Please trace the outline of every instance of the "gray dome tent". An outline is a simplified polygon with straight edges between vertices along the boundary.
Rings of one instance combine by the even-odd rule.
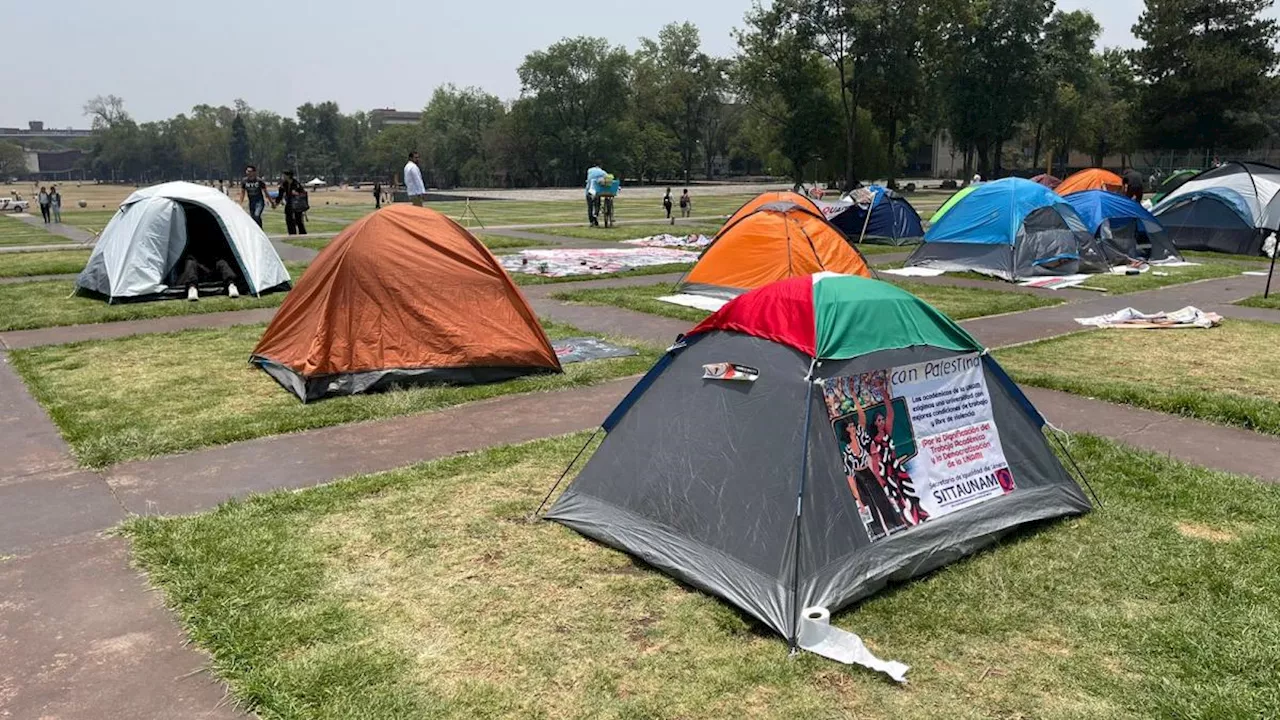
[[[227,261],[239,292],[256,296],[290,288],[290,277],[269,239],[238,204],[214,189],[185,182],[170,182],[138,190],[128,197],[100,235],[87,264],[77,279],[77,294],[115,303],[179,297],[185,289],[173,286],[182,263],[189,254],[197,251],[205,258]],[[225,291],[225,283],[201,287],[202,293]]]
[[[893,583],[921,575],[990,544],[1021,525],[1089,511],[1091,504],[1048,446],[1040,414],[978,342],[934,308],[896,286],[870,279],[826,273],[787,279],[738,297],[686,335],[654,366],[604,422],[604,442],[544,517],[633,555],[691,585],[722,598],[802,648],[802,608],[840,609]]]

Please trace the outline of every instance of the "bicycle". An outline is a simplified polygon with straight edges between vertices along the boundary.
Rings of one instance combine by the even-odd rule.
[[[604,195],[600,197],[601,205],[598,218],[605,228],[609,228],[614,226],[614,195]]]

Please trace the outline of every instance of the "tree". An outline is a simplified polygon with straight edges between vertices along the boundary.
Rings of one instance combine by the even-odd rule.
[[[1273,5],[1272,0],[1147,0],[1145,9],[1131,31],[1146,44],[1132,54],[1138,76],[1147,82],[1140,97],[1137,115],[1148,144],[1184,149],[1249,148],[1269,132],[1262,112],[1276,88],[1277,53],[1274,43],[1278,27],[1275,20],[1261,18],[1261,12]]]
[[[233,174],[238,172],[249,164],[250,146],[247,127],[241,114],[237,112],[232,122],[230,143],[228,151]]]
[[[740,49],[733,75],[735,87],[753,116],[748,131],[753,138],[749,143],[760,157],[767,157],[775,151],[786,159],[788,172],[797,183],[802,182],[805,166],[817,159],[832,145],[832,124],[830,120],[838,110],[827,85],[825,69],[822,58],[791,29],[776,4],[770,9],[758,7],[747,17],[749,30],[735,33]]]
[[[1034,104],[1038,70],[1037,53],[1042,29],[1052,7],[1052,0],[974,0],[970,7],[945,29],[945,59],[939,78],[948,124],[955,142],[961,147],[977,151],[981,173],[987,177],[1000,172],[1003,143],[1013,136],[1018,125],[1027,118]]]
[[[1041,46],[1040,67],[1036,78],[1035,131],[1032,165],[1040,168],[1041,151],[1047,142],[1059,154],[1067,153],[1075,143],[1084,111],[1081,103],[1097,94],[1099,80],[1092,51],[1102,28],[1090,12],[1081,10],[1069,12],[1058,11],[1046,22]]]
[[[124,102],[122,98],[114,95],[103,96],[99,95],[88,101],[83,107],[83,114],[92,118],[92,129],[97,130],[107,129],[121,122],[129,119],[129,115],[124,109]]]
[[[22,148],[14,144],[6,142],[0,142],[0,178],[6,181],[11,177],[27,173],[26,155]]]
[[[933,40],[938,34],[937,28],[954,13],[953,2],[928,2],[924,0],[896,0],[875,5],[865,11],[874,18],[867,26],[869,50],[865,68],[866,105],[875,118],[887,144],[891,162],[889,170],[891,182],[898,168],[898,155],[901,149],[902,131],[917,108],[925,91],[925,72],[923,56],[936,50]]]
[[[1100,166],[1108,154],[1117,153],[1127,156],[1135,150],[1138,139],[1137,128],[1133,118],[1139,90],[1128,52],[1116,49],[1109,49],[1094,57],[1097,81],[1097,93],[1090,101],[1091,109],[1086,115],[1081,129],[1083,149],[1091,154],[1093,165]]]
[[[485,143],[486,133],[505,115],[505,108],[497,97],[474,87],[459,89],[451,83],[437,88],[424,111],[422,121],[426,136],[430,142],[432,166],[447,186],[487,184],[491,172],[489,150]]]
[[[858,150],[858,119],[867,79],[864,70],[874,50],[874,32],[879,4],[876,0],[776,0],[769,13],[777,15],[783,26],[793,31],[799,43],[825,59],[837,77],[844,139],[844,186],[850,190],[858,181],[855,162]]]
[[[635,77],[637,114],[655,120],[670,135],[680,156],[682,172],[687,183],[706,126],[718,112],[722,102],[721,95],[725,85],[726,63],[701,51],[699,32],[692,23],[668,24],[662,28],[656,41],[643,37],[635,59]],[[653,139],[658,136],[649,132],[646,137]]]
[[[535,132],[544,136],[550,178],[555,184],[576,183],[591,162],[621,159],[622,150],[615,141],[619,125],[625,118],[629,100],[630,56],[624,48],[611,46],[604,38],[578,37],[557,42],[546,49],[528,54],[518,71],[522,87],[522,98],[529,100],[527,118]]]

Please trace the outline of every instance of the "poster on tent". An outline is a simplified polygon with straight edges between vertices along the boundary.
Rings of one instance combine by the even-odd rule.
[[[843,470],[863,524],[872,541],[899,533],[931,520],[1015,490],[1015,482],[1005,458],[991,410],[991,402],[978,353],[824,380],[823,395],[842,456]]]

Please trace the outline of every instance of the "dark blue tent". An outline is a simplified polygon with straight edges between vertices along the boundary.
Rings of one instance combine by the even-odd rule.
[[[856,244],[860,240],[874,244],[901,245],[920,243],[924,235],[921,219],[917,212],[903,196],[882,186],[872,185],[860,191],[858,199],[844,199],[841,204],[848,203],[848,208],[829,219]]]
[[[1150,260],[1181,259],[1176,249],[1168,238],[1161,223],[1148,211],[1132,200],[1116,193],[1104,190],[1090,190],[1070,194],[1064,198],[1076,211],[1087,227],[1104,244],[1104,249],[1122,254],[1128,258]]]

